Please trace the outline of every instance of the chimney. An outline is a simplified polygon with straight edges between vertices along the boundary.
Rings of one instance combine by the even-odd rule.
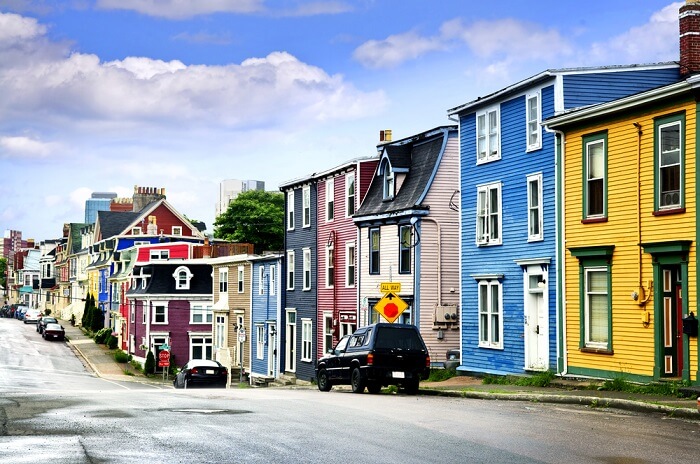
[[[391,142],[392,140],[392,130],[380,130],[379,139],[380,142]]]
[[[680,50],[680,71],[681,77],[687,77],[692,74],[700,72],[700,0],[686,0],[686,4],[679,9],[679,30],[680,34],[679,38]]]

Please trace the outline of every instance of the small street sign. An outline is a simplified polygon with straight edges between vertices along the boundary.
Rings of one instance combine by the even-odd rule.
[[[382,282],[384,283],[380,283],[380,292],[383,293],[397,293],[401,292],[401,283],[399,282]]]
[[[378,312],[389,322],[393,323],[409,305],[396,294],[391,292],[386,294],[383,298],[378,301],[374,308]]]
[[[170,364],[170,351],[167,350],[163,350],[158,353],[158,367],[168,367]]]

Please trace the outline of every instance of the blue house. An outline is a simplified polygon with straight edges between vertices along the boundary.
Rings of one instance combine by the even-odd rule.
[[[556,184],[555,171],[555,136],[541,129],[542,120],[567,110],[607,101],[679,81],[679,70],[676,62],[662,64],[549,70],[471,102],[448,110],[448,116],[459,121],[460,134],[461,294],[461,371],[500,374],[520,374],[532,371],[563,370],[563,353],[558,351],[557,336],[562,327],[557,270],[561,252],[557,247],[557,205],[555,201]]]
[[[282,254],[271,254],[249,259],[252,263],[251,314],[251,368],[250,375],[252,384],[266,384],[277,378],[280,371],[278,333],[278,322],[281,318],[281,289],[280,278],[282,270]]]
[[[312,176],[283,183],[279,188],[285,194],[284,279],[284,305],[280,321],[279,333],[283,374],[298,380],[310,381],[315,378],[314,368],[316,359],[314,344],[317,331],[316,323],[317,313],[317,267],[313,265],[317,260],[317,182]]]

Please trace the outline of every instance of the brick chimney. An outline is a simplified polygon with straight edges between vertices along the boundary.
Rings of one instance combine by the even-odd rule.
[[[686,4],[679,9],[679,27],[680,35],[679,39],[680,47],[680,75],[684,77],[700,72],[700,0],[686,0]]]

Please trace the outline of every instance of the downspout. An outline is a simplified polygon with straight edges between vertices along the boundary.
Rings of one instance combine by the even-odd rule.
[[[642,280],[642,239],[641,216],[641,149],[642,127],[638,122],[632,123],[637,130],[637,162],[636,166],[637,186],[637,225],[638,269],[638,292],[633,292],[632,297],[642,309],[650,299],[652,288],[652,281],[650,280],[647,284],[646,292]]]

